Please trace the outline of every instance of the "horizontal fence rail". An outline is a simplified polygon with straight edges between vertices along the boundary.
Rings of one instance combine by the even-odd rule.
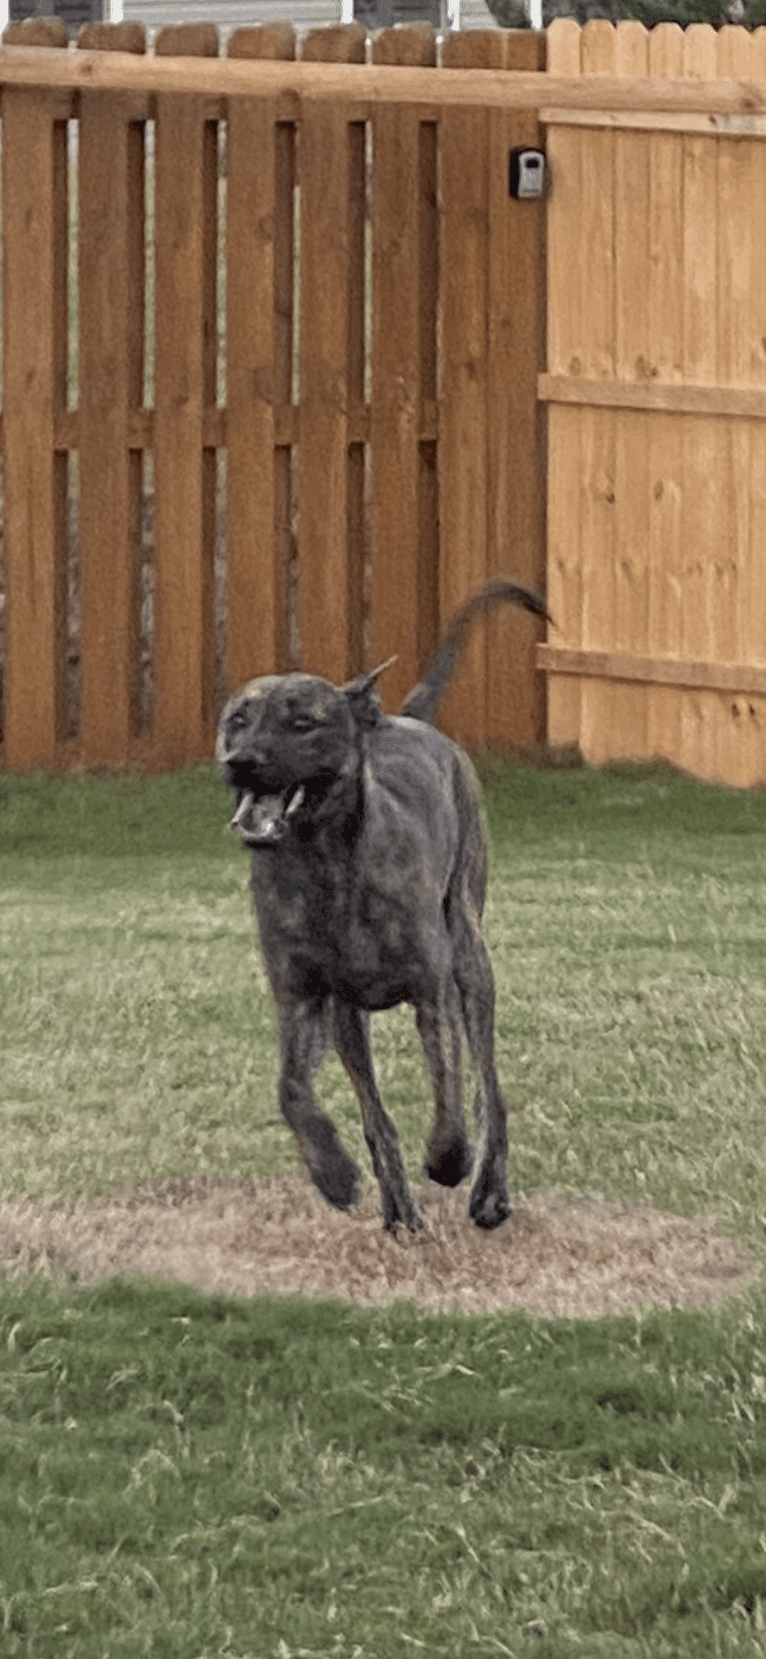
[[[406,67],[392,76],[390,65],[270,61],[257,64],[253,61],[154,57],[139,59],[127,54],[59,53],[17,48],[0,50],[0,85],[38,87],[41,82],[66,94],[90,90],[134,95],[141,101],[163,92],[229,99],[263,93],[279,98],[279,113],[288,118],[303,98],[314,98],[323,102],[350,99],[353,114],[377,104],[413,104],[434,112],[445,103],[486,108],[523,109],[540,106],[541,92],[536,76],[517,71],[510,80],[504,70]],[[586,73],[575,83],[551,72],[544,83],[544,104],[576,111],[705,113],[708,117],[731,115],[756,116],[766,114],[766,89],[748,77],[711,79],[704,84],[673,77],[659,80],[638,76],[628,81],[607,73]]]
[[[120,27],[83,32],[78,52],[8,43],[0,53],[3,188],[4,328],[3,400],[4,526],[3,759],[8,766],[178,764],[210,755],[216,715],[226,694],[250,675],[300,666],[339,681],[396,654],[382,691],[393,708],[417,680],[444,621],[477,583],[500,569],[539,587],[544,579],[541,416],[536,393],[544,330],[543,219],[508,198],[508,148],[540,137],[535,114],[477,102],[483,79],[542,68],[544,42],[534,36],[454,36],[440,51],[431,29],[395,29],[368,40],[361,28],[320,30],[301,41],[281,26],[235,32],[220,63],[215,34],[204,26],[162,32],[148,57],[141,36]],[[466,741],[526,741],[543,736],[543,708],[532,621],[512,615],[477,633],[443,715]],[[403,81],[428,75],[426,100]],[[455,91],[465,78],[476,89],[467,104]]]

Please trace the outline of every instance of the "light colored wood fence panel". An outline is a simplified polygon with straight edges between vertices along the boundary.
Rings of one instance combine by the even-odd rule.
[[[612,636],[614,611],[613,590],[616,480],[615,428],[613,412],[596,409],[580,413],[576,466],[581,478],[581,572],[582,642],[588,650],[604,650]],[[585,753],[597,762],[607,757],[614,699],[614,685],[602,680],[582,683],[581,725]]]
[[[683,437],[681,422],[658,412],[651,418],[649,434],[649,610],[648,653],[661,659],[679,659],[682,651],[683,569],[685,538],[683,507]],[[677,762],[680,754],[682,713],[680,696],[660,686],[647,688],[647,728],[646,755],[660,757]]]
[[[716,622],[712,607],[722,602],[729,607],[730,548],[728,435],[713,418],[682,421],[683,469],[682,656],[716,660],[716,630],[723,631],[723,618]],[[721,153],[722,140],[688,136],[683,141],[684,190],[683,199],[684,254],[683,275],[684,297],[683,370],[685,382],[713,386],[720,383],[721,357],[720,324],[721,247],[732,215],[732,201],[720,198],[720,170],[727,165]],[[681,694],[681,764],[693,772],[711,777],[723,775],[733,783],[741,773],[741,759],[728,744],[725,729],[730,723],[730,698],[702,689]],[[720,42],[712,29],[701,25],[686,32],[684,72],[702,80],[716,76]]]
[[[107,764],[116,753],[128,754],[139,725],[139,565],[142,475],[141,453],[130,448],[130,419],[141,405],[143,374],[144,314],[144,127],[130,122],[125,100],[100,93],[83,92],[80,107],[78,196],[79,212],[79,457],[80,461],[79,568],[81,688],[80,741],[84,764]]]
[[[676,384],[683,380],[683,145],[678,136],[657,131],[649,137],[649,252],[650,268],[648,329],[651,346],[648,364],[653,381]],[[682,473],[682,437],[680,423],[657,412],[649,423],[648,654],[663,657],[679,657],[681,649]],[[677,692],[650,686],[646,692],[646,755],[672,759],[680,754],[681,706]],[[664,24],[649,33],[649,73],[676,79],[683,71],[684,33],[676,24]]]
[[[766,404],[757,402],[763,381],[764,212],[766,148],[755,133],[674,129],[671,115],[647,118],[641,131],[606,108],[551,128],[549,146],[562,168],[551,210],[549,364],[553,397],[567,396],[568,407],[550,408],[549,572],[552,609],[564,618],[561,635],[541,656],[553,664],[557,647],[570,652],[570,668],[550,686],[549,729],[555,741],[579,741],[591,759],[660,753],[698,774],[741,785],[765,776],[763,691],[747,677],[766,663],[762,567],[753,526],[762,524],[761,485],[754,480],[763,463]],[[739,29],[663,28],[647,36],[633,23],[613,29],[598,23],[580,32],[551,30],[550,67],[576,74],[597,66],[613,73],[679,75],[697,81],[728,76],[763,80],[762,40]],[[572,518],[576,475],[581,479],[578,524],[581,561],[564,549],[567,511]],[[606,180],[606,200],[596,216],[580,201],[586,176]],[[577,243],[587,249],[573,293],[565,291]],[[582,299],[586,282],[599,294],[598,313]],[[682,676],[670,690],[667,664],[677,664]],[[686,404],[669,396],[672,387],[686,388]],[[739,664],[742,694],[732,694]]]
[[[647,380],[652,374],[650,331],[651,293],[653,278],[649,240],[650,210],[650,137],[643,132],[614,132],[614,372],[616,380]],[[648,650],[649,594],[649,419],[638,415],[625,422],[618,413],[613,417],[615,452],[615,485],[612,589],[613,614],[612,631],[618,649]],[[648,708],[645,690],[616,683],[610,713],[612,742],[620,752],[646,753]],[[630,21],[615,31],[615,71],[625,77],[648,75],[649,35],[640,23]],[[631,284],[620,283],[619,273],[630,266]]]
[[[56,119],[58,100],[31,89],[4,90],[2,165],[4,345],[3,451],[4,455],[4,554],[6,587],[4,747],[8,766],[32,768],[49,764],[64,736],[66,715],[66,518],[67,456],[55,447],[55,418],[66,405],[67,339],[67,140],[65,123]]]
[[[579,465],[572,465],[574,427],[567,410],[551,403],[548,410],[547,598],[560,643],[582,647],[582,586]],[[582,371],[582,347],[580,330],[579,283],[568,267],[572,263],[565,241],[580,199],[582,146],[573,143],[571,131],[553,124],[545,133],[545,145],[551,178],[555,181],[558,211],[548,213],[547,238],[547,360],[549,371],[560,376],[580,377]],[[573,675],[550,675],[547,699],[549,739],[555,746],[573,747],[581,742],[582,679]],[[548,33],[548,66],[552,74],[576,78],[580,72],[581,31],[574,19],[560,19]]]
[[[155,750],[164,764],[186,763],[209,752],[213,711],[213,567],[215,454],[204,446],[204,411],[215,399],[216,290],[215,233],[217,155],[215,126],[206,120],[201,99],[166,96],[158,98],[156,130],[155,206],[156,266],[155,325],[156,410],[155,415]]]
[[[719,178],[718,383],[763,388],[766,377],[766,349],[763,326],[766,285],[766,152],[762,141],[744,139],[719,144]],[[766,426],[763,421],[730,421],[726,430],[727,503],[729,516],[728,559],[722,560],[720,546],[715,559],[716,572],[723,566],[727,601],[721,607],[715,637],[716,655],[747,664],[766,663],[766,568],[764,564],[762,503],[766,457]],[[745,690],[734,696],[718,695],[715,708],[716,772],[734,783],[745,785],[764,778],[764,732],[766,728],[766,698]],[[750,34],[739,28],[723,28],[717,38],[717,74],[766,80],[766,32]]]
[[[580,170],[580,236],[588,257],[577,261],[580,319],[580,373],[591,379],[613,380],[615,372],[615,279],[613,255],[615,228],[615,192],[607,186],[613,172],[615,140],[613,132],[593,130],[587,133],[572,133],[572,141],[581,147]],[[616,31],[602,19],[591,22],[583,31],[581,46],[581,73],[612,75],[619,72],[617,64]]]

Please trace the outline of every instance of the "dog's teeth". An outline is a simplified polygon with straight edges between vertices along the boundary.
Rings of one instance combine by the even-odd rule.
[[[243,796],[231,821],[231,826],[238,828],[252,807],[254,798],[251,791],[246,791]]]
[[[299,809],[304,799],[305,791],[303,786],[299,786],[293,795],[286,809],[286,816],[291,816]]]

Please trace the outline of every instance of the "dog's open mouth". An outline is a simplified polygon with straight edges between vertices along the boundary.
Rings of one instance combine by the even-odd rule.
[[[246,845],[253,847],[273,845],[282,840],[289,831],[304,801],[305,791],[303,784],[292,784],[280,793],[266,793],[258,795],[252,790],[244,789],[231,823],[239,832]]]

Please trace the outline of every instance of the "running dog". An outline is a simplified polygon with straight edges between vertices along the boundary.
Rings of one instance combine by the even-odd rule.
[[[403,1002],[411,1003],[433,1082],[435,1113],[424,1170],[435,1181],[451,1187],[472,1175],[468,1214],[480,1228],[497,1228],[509,1215],[506,1109],[494,1061],[494,978],[480,928],[487,882],[487,852],[476,772],[464,752],[429,723],[476,617],[502,601],[520,605],[537,617],[548,617],[540,596],[503,578],[480,588],[456,614],[425,677],[393,718],[382,713],[375,682],[387,664],[339,688],[324,679],[298,672],[253,679],[228,702],[221,717],[217,753],[224,781],[236,791],[235,827],[252,856],[252,887],[264,960],[277,1006],[281,1054],[280,1106],[315,1184],[331,1204],[346,1211],[358,1201],[362,1177],[329,1118],[316,1104],[312,1082],[325,1052],[334,1046],[358,1094],[386,1229],[422,1227],[422,1217],[408,1185],[396,1130],[377,1089],[369,1040],[369,1014]],[[464,1037],[477,1073],[477,1149],[469,1143],[462,1103],[461,1062]]]

